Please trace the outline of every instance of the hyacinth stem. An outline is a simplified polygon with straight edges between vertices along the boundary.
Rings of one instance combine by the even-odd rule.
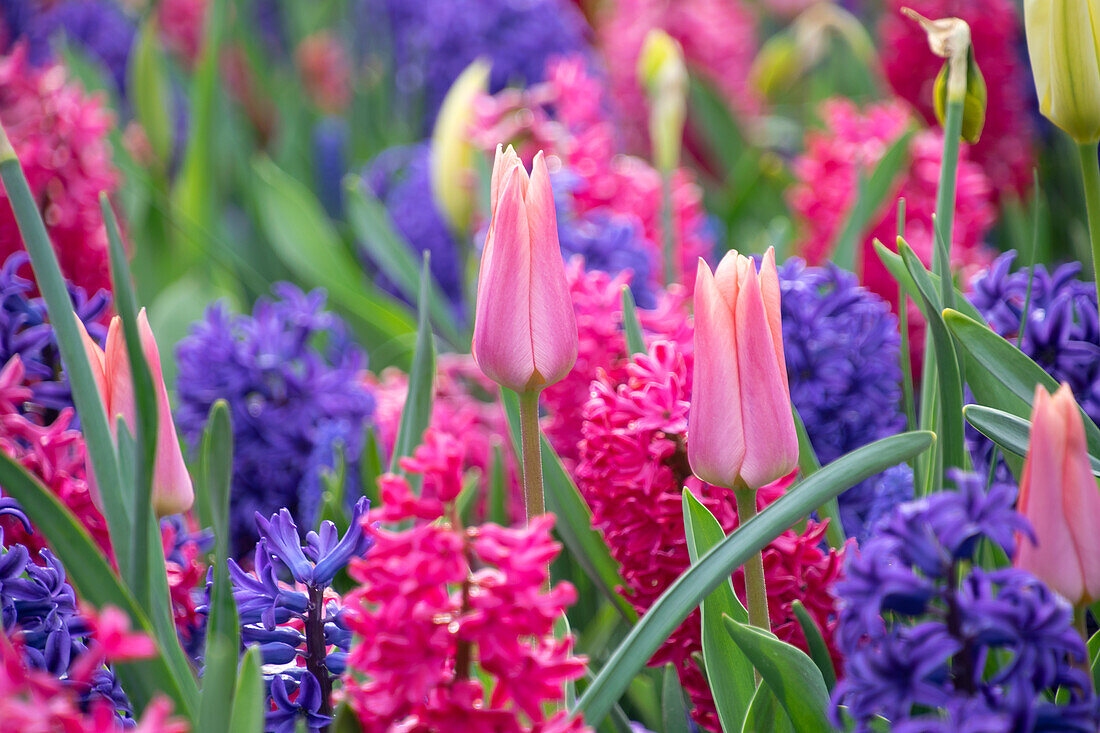
[[[744,563],[744,571],[749,621],[751,625],[770,631],[770,620],[762,558],[762,552],[757,552]],[[735,495],[739,526],[756,516],[756,491],[741,483],[733,489]]]
[[[541,455],[539,420],[539,404],[540,390],[519,391],[519,406],[522,458],[524,481],[524,495],[527,521],[545,513]]]
[[[950,272],[950,257],[953,235],[954,212],[956,200],[957,176],[963,115],[964,99],[961,97],[957,99],[948,99],[944,124],[944,139],[939,182],[938,182],[935,211],[937,225],[948,257],[946,262],[942,261],[938,247],[933,246],[933,271],[941,277],[941,285],[945,290],[951,287]]]
[[[661,214],[665,277],[665,284],[672,284],[678,281],[675,236],[673,217],[672,180],[673,170],[661,170]]]
[[[318,712],[323,715],[331,716],[333,711],[331,703],[332,691],[332,679],[326,665],[326,647],[324,633],[324,587],[310,585],[308,589],[309,605],[304,627],[307,649],[307,669],[317,680],[321,689],[321,705]],[[325,726],[322,732],[329,728]]]
[[[1083,177],[1094,272],[1098,295],[1100,299],[1100,167],[1098,167],[1098,142],[1091,142],[1078,145]]]

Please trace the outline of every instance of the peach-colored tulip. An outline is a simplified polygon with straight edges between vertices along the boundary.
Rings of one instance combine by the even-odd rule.
[[[491,182],[491,219],[480,267],[472,353],[482,372],[496,383],[520,392],[538,390],[563,378],[574,365],[578,348],[577,326],[558,241],[555,209],[549,175],[542,152],[536,154],[530,177],[511,146],[504,153],[498,145]]]
[[[144,309],[141,309],[137,319],[142,349],[152,375],[156,394],[158,422],[152,498],[153,508],[159,516],[183,512],[190,508],[194,500],[193,485],[183,459],[162,374],[158,349]],[[104,352],[89,336],[78,319],[92,371],[105,407],[112,433],[117,432],[117,420],[121,416],[130,431],[136,431],[136,411],[132,379],[121,319],[115,315],[110,324]]]
[[[1031,522],[1037,542],[1020,536],[1015,565],[1032,573],[1075,605],[1089,604],[1100,599],[1100,491],[1090,468],[1082,419],[1070,388],[1064,382],[1051,397],[1042,386],[1037,386],[1033,406],[1029,447],[1020,484],[1018,510]]]
[[[753,260],[730,250],[713,273],[704,261],[699,261],[694,299],[694,368],[687,448],[692,471],[703,480],[721,486],[759,488],[789,473],[797,465],[798,445],[792,416],[782,340],[779,285],[773,249],[766,251],[758,274]]]

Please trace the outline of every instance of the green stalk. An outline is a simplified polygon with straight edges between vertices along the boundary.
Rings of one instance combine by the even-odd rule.
[[[545,513],[539,422],[539,389],[519,392],[521,442],[524,483],[524,495],[527,521]]]
[[[1090,238],[1092,250],[1094,274],[1098,294],[1100,298],[1100,169],[1098,169],[1098,142],[1092,142],[1078,145],[1083,178]]]
[[[937,224],[945,246],[949,261],[943,262],[938,249],[933,246],[933,271],[941,277],[941,288],[949,290],[953,287],[950,276],[950,256],[953,234],[954,211],[956,200],[957,175],[965,91],[965,84],[962,93],[957,99],[949,99],[946,106],[943,153],[935,207]]]
[[[672,170],[667,170],[661,171],[662,201],[661,207],[663,244],[665,273],[665,281],[667,285],[677,282],[677,263],[673,214],[672,189]]]
[[[743,566],[744,570],[749,624],[770,632],[770,620],[762,558],[762,552],[758,551],[747,560]],[[756,502],[756,491],[739,482],[739,486],[734,487],[734,491],[738,515],[738,525],[742,526],[757,515]]]

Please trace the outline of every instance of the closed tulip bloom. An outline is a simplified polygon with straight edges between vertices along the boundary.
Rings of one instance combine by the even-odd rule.
[[[472,350],[479,368],[493,381],[519,392],[539,390],[564,378],[576,360],[578,345],[577,326],[558,241],[555,209],[548,170],[541,151],[535,157],[530,177],[511,146],[504,153],[498,145],[491,182],[491,219],[480,267]]]
[[[691,468],[699,478],[718,486],[759,488],[789,473],[797,466],[798,446],[791,408],[782,339],[779,286],[773,250],[768,248],[758,273],[754,261],[734,251],[727,253],[713,274],[704,260],[699,262],[694,300],[694,371],[687,446]]]
[[[1090,469],[1082,418],[1070,388],[1064,382],[1052,397],[1042,386],[1037,386],[1033,407],[1030,440],[1020,485],[1018,509],[1030,522],[1034,531],[1034,541],[1022,537],[1014,565],[1031,572],[1076,606],[1088,605],[1100,598],[1100,491]]]
[[[469,128],[474,115],[474,107],[478,96],[487,93],[491,65],[484,59],[476,59],[459,75],[444,99],[434,126],[431,140],[430,179],[433,196],[452,229],[464,235],[469,226],[474,207],[475,150],[469,139]]]
[[[183,459],[162,374],[158,348],[144,308],[137,317],[142,349],[152,375],[157,404],[157,417],[156,456],[153,474],[152,505],[158,516],[180,513],[190,508],[194,499],[193,485]],[[131,432],[136,432],[136,410],[132,379],[121,319],[115,315],[110,324],[104,351],[83,331],[85,347],[96,383],[105,407],[112,433],[117,431],[117,421],[120,416]]]
[[[1041,112],[1079,143],[1090,143],[1100,139],[1100,0],[1024,0],[1024,10],[1027,44]]]

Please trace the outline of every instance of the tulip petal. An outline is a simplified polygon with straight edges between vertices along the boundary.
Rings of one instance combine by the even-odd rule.
[[[742,398],[738,376],[737,344],[732,312],[706,263],[699,259],[694,297],[694,337],[693,394],[689,414],[687,446],[690,465],[694,473],[703,480],[719,486],[733,487],[740,474],[746,451],[745,433],[742,421]]]
[[[787,383],[777,355],[758,277],[752,260],[743,257],[744,263],[739,268],[741,276],[739,284],[737,307],[734,313],[743,425],[745,434],[745,455],[740,477],[750,488],[759,488],[785,475],[797,466],[798,451]]]
[[[100,398],[106,408],[108,401],[108,390],[105,372],[105,356],[104,352],[88,333],[82,321],[74,314],[74,318],[78,327]]]
[[[735,250],[729,250],[720,261],[714,272],[713,279],[717,289],[724,299],[727,307],[732,313],[735,309],[737,302],[738,284],[740,279],[738,262],[745,258]]]
[[[1074,397],[1068,386],[1063,383],[1053,397],[1061,421],[1066,427],[1066,440],[1064,452],[1062,495],[1062,510],[1075,548],[1075,557],[1079,559],[1086,598],[1085,603],[1092,603],[1100,598],[1100,493],[1089,463],[1083,423]]]
[[[511,169],[501,183],[500,195],[487,238],[480,267],[473,340],[473,357],[484,374],[497,383],[518,391],[524,391],[533,375],[535,367],[530,319],[531,305],[531,261],[530,234],[524,198],[526,172],[519,166]]]
[[[1078,141],[1095,140],[1100,133],[1097,123],[1100,118],[1100,61],[1094,34],[1096,30],[1090,6],[1094,0],[1048,0],[1051,7],[1050,71],[1049,112],[1042,110]]]
[[[520,159],[510,144],[506,150],[502,150],[502,146],[498,144],[495,152],[494,163],[491,179],[490,202],[491,210],[490,217],[491,221],[495,218],[496,208],[503,185],[508,175],[512,173],[515,168],[521,169],[524,181],[522,189],[525,194],[527,174]]]
[[[113,435],[117,435],[117,422],[120,416],[132,434],[135,429],[135,412],[133,388],[128,355],[120,316],[114,316],[110,323],[106,341],[104,366],[107,389],[107,415]]]
[[[782,328],[781,293],[776,265],[774,247],[769,247],[763,256],[759,274],[761,292],[778,364],[780,368],[784,385],[788,385],[788,379],[784,351]]]
[[[548,384],[556,383],[568,374],[576,360],[578,349],[578,335],[573,304],[565,274],[556,227],[556,212],[549,175],[541,150],[535,157],[526,197],[527,222],[529,227],[531,252],[530,257],[530,323],[535,372]]]

